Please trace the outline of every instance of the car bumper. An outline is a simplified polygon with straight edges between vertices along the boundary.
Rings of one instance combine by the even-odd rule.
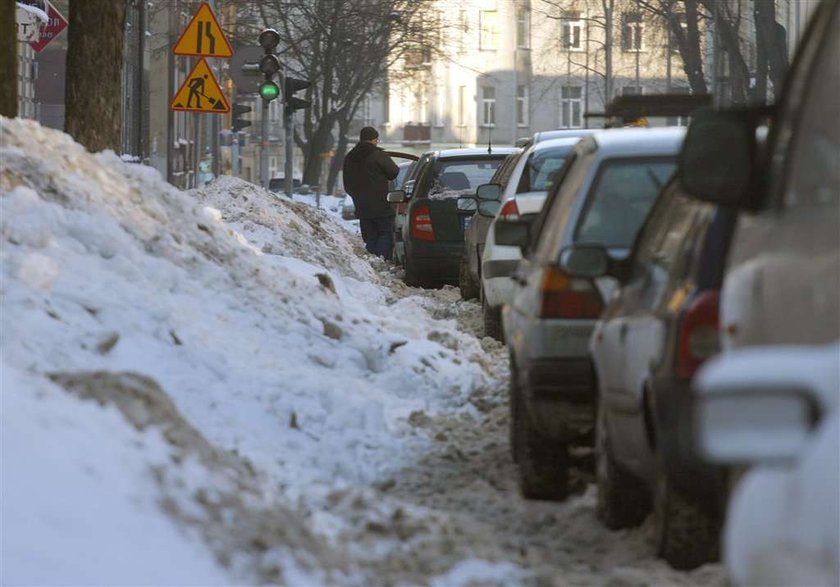
[[[405,248],[406,263],[411,265],[421,278],[427,281],[446,283],[457,283],[459,278],[460,265],[463,254],[464,246],[463,242],[438,242],[418,243],[414,241],[405,241]]]
[[[562,360],[555,359],[533,361],[525,366],[521,380],[521,386],[529,416],[542,435],[560,442],[569,442],[590,432],[594,424],[595,393],[591,364],[588,360]]]

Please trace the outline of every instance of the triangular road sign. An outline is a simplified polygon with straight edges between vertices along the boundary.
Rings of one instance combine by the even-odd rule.
[[[182,111],[208,113],[226,113],[230,111],[230,106],[205,59],[200,59],[183,83],[171,102],[169,107],[170,111]]]
[[[192,19],[173,48],[173,53],[177,55],[230,58],[233,53],[231,47],[223,32],[213,11],[207,2],[202,2]]]

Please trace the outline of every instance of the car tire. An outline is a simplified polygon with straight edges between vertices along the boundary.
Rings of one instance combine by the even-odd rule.
[[[501,318],[501,308],[495,308],[488,305],[486,297],[482,294],[482,310],[484,330],[484,335],[488,336],[503,342],[503,330]]]
[[[595,437],[597,499],[596,512],[598,517],[607,528],[615,530],[640,525],[650,510],[648,491],[643,482],[621,468],[613,457],[603,401],[598,401]]]
[[[477,285],[473,280],[470,272],[469,263],[465,254],[461,260],[459,271],[459,287],[462,299],[467,300],[478,298],[480,293]]]
[[[511,415],[513,426],[513,446],[516,453],[515,461],[518,465],[519,484],[521,493],[525,498],[557,501],[565,499],[569,492],[569,473],[568,450],[564,444],[550,441],[538,433],[527,413],[523,396],[517,383],[511,387],[515,392],[511,399],[515,405]]]
[[[519,408],[517,375],[515,367],[515,358],[511,355],[509,358],[510,369],[509,384],[509,420],[508,424],[509,430],[509,442],[511,457],[514,463],[518,463],[518,452],[517,441],[518,437],[515,424],[519,416],[518,411]]]
[[[657,465],[654,496],[654,524],[656,540],[657,555],[662,558],[673,568],[679,570],[691,570],[704,564],[719,560],[720,552],[720,534],[722,519],[718,503],[702,503],[675,488],[660,461]]]
[[[416,268],[414,266],[410,261],[408,256],[406,256],[404,262],[404,266],[405,274],[404,281],[406,285],[413,287],[421,287],[421,280]]]

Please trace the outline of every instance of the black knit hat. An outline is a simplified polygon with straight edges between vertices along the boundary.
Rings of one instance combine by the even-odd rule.
[[[372,127],[366,126],[361,129],[360,134],[360,141],[370,141],[378,138],[379,134],[376,129]]]

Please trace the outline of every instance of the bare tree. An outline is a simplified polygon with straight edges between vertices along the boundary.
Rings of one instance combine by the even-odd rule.
[[[321,156],[334,144],[333,131],[337,126],[339,132],[335,147],[335,162],[339,165],[348,145],[347,135],[363,101],[382,85],[389,69],[397,60],[412,52],[434,49],[434,19],[423,18],[424,3],[413,0],[265,0],[254,5],[261,17],[261,25],[275,28],[282,35],[278,50],[289,74],[313,82],[305,97],[313,106],[306,112],[296,141],[304,153],[303,183],[321,184]],[[332,188],[338,168],[333,165],[328,178],[328,189]]]
[[[104,0],[70,1],[65,103],[66,107],[65,130],[90,151],[108,149],[119,150],[121,141],[121,76],[123,60],[123,43],[126,3],[122,1]]]
[[[17,114],[17,38],[15,22],[15,0],[0,0],[0,115],[14,118]]]

